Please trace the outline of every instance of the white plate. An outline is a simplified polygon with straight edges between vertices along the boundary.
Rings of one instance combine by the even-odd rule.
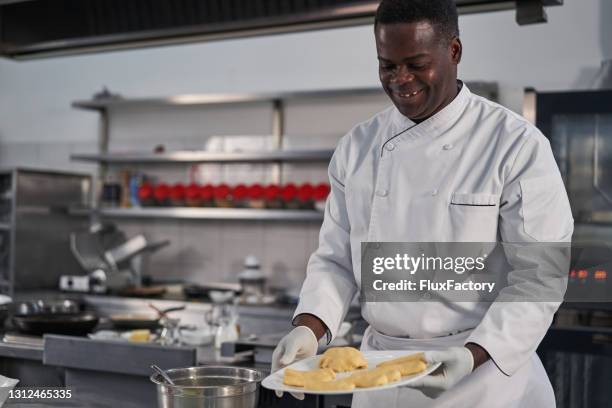
[[[360,392],[375,391],[383,390],[408,385],[416,380],[429,374],[439,367],[440,363],[431,364],[421,373],[403,377],[398,381],[382,386],[363,388],[356,388],[350,391],[323,391],[305,390],[304,388],[288,386],[283,383],[284,372],[285,368],[281,369],[265,378],[262,382],[262,386],[271,390],[276,390],[284,392],[295,392],[308,394],[336,395]],[[370,351],[362,352],[368,363],[368,368],[374,368],[382,362],[417,353],[420,351],[392,350],[390,351]],[[294,363],[287,367],[292,369],[304,371],[318,369],[318,365],[321,355],[317,355]],[[336,378],[340,379],[351,375],[351,371],[346,373],[339,373]]]

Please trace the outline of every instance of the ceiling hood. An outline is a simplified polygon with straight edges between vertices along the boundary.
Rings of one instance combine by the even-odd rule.
[[[370,24],[379,1],[349,0],[0,0],[0,55],[18,59],[41,57],[201,41],[366,24]],[[460,13],[473,13],[512,9],[517,8],[517,23],[522,24],[546,21],[544,6],[561,5],[564,0],[456,0]]]

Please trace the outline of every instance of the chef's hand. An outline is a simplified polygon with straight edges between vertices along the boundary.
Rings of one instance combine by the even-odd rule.
[[[309,328],[305,326],[298,326],[285,336],[281,340],[275,349],[272,356],[272,372],[276,372],[279,369],[291,364],[296,361],[315,355],[317,353],[318,341],[313,331]],[[304,400],[304,393],[291,393],[296,399]],[[280,391],[275,391],[279,399],[284,394]]]
[[[408,385],[413,388],[419,388],[423,393],[431,398],[436,398],[442,393],[452,387],[462,379],[473,371],[474,365],[474,358],[472,353],[467,347],[452,347],[445,350],[424,352],[424,357],[428,364],[441,363],[441,366],[431,374],[421,378]]]

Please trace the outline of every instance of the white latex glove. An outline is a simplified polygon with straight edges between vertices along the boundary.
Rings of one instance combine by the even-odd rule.
[[[445,391],[451,388],[463,378],[473,371],[474,362],[472,352],[468,349],[464,347],[452,347],[445,350],[424,352],[424,359],[430,364],[439,362],[443,364],[435,371],[431,374],[415,381],[409,385],[409,387],[418,388],[426,395],[432,398],[436,398]]]
[[[299,360],[315,355],[318,348],[318,341],[315,335],[311,329],[305,326],[297,326],[291,332],[281,339],[274,351],[272,357],[272,366],[271,371],[274,372]],[[304,400],[304,393],[291,393],[296,399]],[[275,391],[279,399],[284,394],[280,391]]]

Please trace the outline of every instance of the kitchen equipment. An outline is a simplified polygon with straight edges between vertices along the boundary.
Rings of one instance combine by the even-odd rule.
[[[9,308],[11,304],[12,300],[11,298],[5,295],[0,295],[0,328],[2,328],[5,321],[9,314]]]
[[[81,311],[81,305],[76,301],[68,299],[59,299],[55,300],[38,300],[22,301],[13,305],[12,310],[12,324],[19,332],[36,335],[41,335],[47,333],[79,335],[83,335],[91,331],[97,324],[99,320],[95,313]]]
[[[69,213],[72,207],[83,207],[89,202],[91,187],[91,175],[72,173],[62,171],[13,168],[0,170],[0,221],[3,225],[0,229],[0,292],[10,295],[16,292],[51,290],[57,289],[60,274],[77,275],[81,269],[70,253],[69,236],[70,232],[89,225],[88,217],[76,217]]]
[[[162,376],[165,381],[170,385],[174,386],[175,385],[172,379],[160,368],[156,365],[151,365],[151,368]]]
[[[167,240],[150,244],[142,234],[130,239],[112,223],[94,223],[87,231],[73,232],[70,236],[70,246],[73,254],[84,271],[88,274],[89,280],[83,277],[65,276],[60,279],[60,289],[64,290],[90,292],[105,292],[109,290],[121,291],[129,288],[141,286],[141,272],[142,260],[140,255],[146,252],[151,253],[169,244]]]
[[[608,402],[612,397],[612,391],[607,380],[612,369],[608,344],[611,330],[612,268],[612,89],[583,91],[539,92],[527,89],[525,97],[524,116],[530,119],[548,139],[567,190],[575,222],[572,240],[572,258],[565,301],[560,307],[554,322],[538,348],[538,353],[548,373],[554,389],[563,391],[557,393],[557,407],[562,408],[577,406],[597,406],[599,401]],[[610,64],[603,64],[597,79],[599,87],[604,88],[609,81]]]
[[[68,299],[60,299],[58,300],[37,300],[23,301],[19,302],[14,305],[14,314],[19,315],[37,315],[58,314],[65,315],[78,313],[81,309],[80,304],[76,301]]]
[[[184,310],[187,306],[178,306],[165,309],[160,309],[156,307],[151,303],[149,303],[149,307],[151,307],[156,313],[135,313],[115,314],[109,315],[109,320],[115,329],[124,330],[146,329],[155,330],[164,326],[163,318],[166,318],[166,314],[176,311]]]
[[[266,276],[261,272],[259,260],[253,255],[248,255],[243,262],[244,269],[239,273],[238,278],[242,289],[241,302],[254,304],[261,303],[266,293]]]
[[[164,371],[176,385],[168,385],[159,373],[154,374],[149,378],[157,385],[158,407],[165,408],[256,408],[258,403],[260,382],[262,378],[261,372],[250,368],[219,366],[207,366],[203,367],[195,367],[171,369]]]
[[[152,313],[129,313],[127,314],[114,314],[109,317],[109,320],[114,328],[121,330],[148,329],[153,330],[160,328],[159,316]]]
[[[90,332],[99,322],[99,318],[95,314],[88,312],[81,312],[73,314],[44,314],[22,315],[14,315],[12,319],[13,325],[21,332],[29,334],[40,335],[48,333],[72,335],[84,335]]]

